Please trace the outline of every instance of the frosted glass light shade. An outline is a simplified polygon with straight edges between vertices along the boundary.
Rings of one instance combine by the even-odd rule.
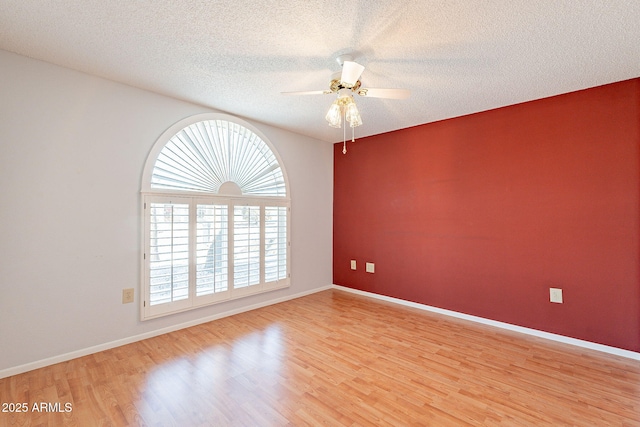
[[[346,120],[350,123],[350,127],[356,127],[362,125],[362,120],[356,105],[353,100],[346,106],[345,117],[346,115]]]
[[[326,115],[325,118],[329,124],[329,126],[336,128],[340,128],[342,124],[342,113],[341,108],[337,101],[334,101]]]

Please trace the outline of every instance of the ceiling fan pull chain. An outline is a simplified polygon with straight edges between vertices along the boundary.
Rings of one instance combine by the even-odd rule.
[[[343,108],[344,121],[343,134],[343,154],[346,154],[346,110],[345,112]]]

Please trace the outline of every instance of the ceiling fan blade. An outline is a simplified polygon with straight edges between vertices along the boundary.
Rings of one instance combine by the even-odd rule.
[[[341,77],[341,82],[349,86],[354,86],[360,77],[365,67],[355,62],[351,61],[344,61]]]
[[[406,89],[397,89],[375,88],[360,88],[357,93],[362,96],[367,97],[377,98],[398,99],[407,99],[410,95],[410,91]]]
[[[316,90],[314,91],[303,91],[285,92],[281,92],[282,95],[315,95],[328,94],[333,93],[329,90]]]

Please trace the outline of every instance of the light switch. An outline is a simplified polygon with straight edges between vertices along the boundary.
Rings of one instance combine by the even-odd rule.
[[[122,294],[122,302],[123,304],[130,303],[134,301],[134,289],[132,288],[126,288],[128,289],[123,289]]]
[[[365,271],[368,273],[374,273],[375,271],[375,265],[376,264],[367,262],[365,267]]]
[[[351,270],[356,270],[357,268],[356,260],[351,260]]]

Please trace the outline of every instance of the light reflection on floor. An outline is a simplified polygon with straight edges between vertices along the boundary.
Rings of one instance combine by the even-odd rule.
[[[272,324],[261,330],[238,336],[221,344],[217,344],[204,348],[196,354],[185,356],[183,352],[181,357],[161,363],[149,373],[141,398],[135,405],[142,419],[152,424],[162,419],[169,424],[178,423],[183,416],[187,419],[205,422],[218,422],[226,426],[237,414],[238,408],[242,407],[249,414],[256,409],[253,403],[280,399],[283,390],[281,384],[286,347],[279,324]],[[262,406],[261,411],[269,409]]]

